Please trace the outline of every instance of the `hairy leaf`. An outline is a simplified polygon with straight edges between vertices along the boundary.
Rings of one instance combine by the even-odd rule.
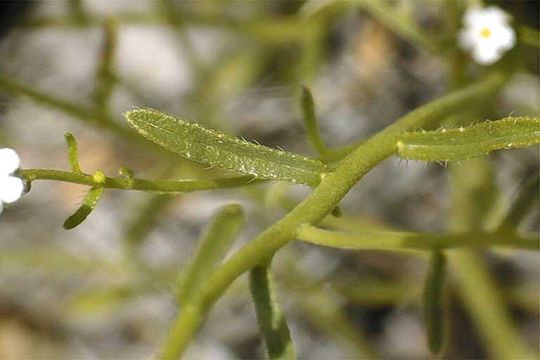
[[[68,149],[68,160],[70,164],[72,171],[76,173],[80,173],[82,172],[79,164],[78,155],[78,147],[77,142],[75,138],[70,132],[64,134]]]
[[[63,225],[64,229],[68,230],[76,227],[82,223],[90,214],[92,212],[103,193],[104,189],[103,187],[92,187],[88,192],[83,201],[83,202],[76,212],[67,219],[66,220]]]
[[[138,109],[126,113],[125,116],[128,122],[143,136],[169,150],[196,161],[220,167],[259,178],[281,180],[314,186],[319,183],[325,167],[320,161],[295,154],[259,145],[213,130],[207,129],[195,123],[191,123],[151,109]]]
[[[540,118],[534,117],[510,117],[499,120],[485,122],[465,128],[442,129],[434,131],[405,133],[398,136],[397,149],[397,155],[405,159],[432,161],[440,161],[463,160],[484,155],[494,150],[514,148],[521,148],[540,143]]]

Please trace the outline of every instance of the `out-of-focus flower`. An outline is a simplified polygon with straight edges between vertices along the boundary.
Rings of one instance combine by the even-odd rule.
[[[512,48],[515,44],[515,32],[509,24],[509,15],[499,8],[495,6],[490,6],[485,8],[473,7],[466,12],[463,19],[464,27],[459,34],[459,42],[462,48],[470,52],[474,60],[479,63],[485,65],[491,64],[499,60],[505,52]]]
[[[19,177],[12,175],[20,167],[20,160],[17,154],[13,149],[5,148],[1,148],[0,151],[0,213],[1,213],[6,203],[12,203],[18,200],[22,196],[24,189],[24,183]]]

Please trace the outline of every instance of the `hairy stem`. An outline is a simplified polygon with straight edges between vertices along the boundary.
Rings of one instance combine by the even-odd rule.
[[[396,134],[404,130],[410,130],[420,127],[431,127],[438,123],[447,115],[458,109],[479,104],[487,97],[494,94],[505,83],[506,75],[494,73],[481,81],[462,90],[454,92],[415,110],[363,143],[347,157],[343,159],[335,170],[324,177],[312,193],[286,216],[265,231],[241,249],[210,276],[202,290],[200,299],[195,308],[185,314],[181,313],[174,327],[174,332],[180,336],[190,336],[198,327],[201,320],[192,318],[192,315],[203,316],[236,278],[256,265],[263,264],[276,252],[296,237],[298,227],[302,224],[316,224],[331,212],[339,202],[360,179],[375,166],[396,152]],[[180,356],[188,342],[179,340],[174,358]]]

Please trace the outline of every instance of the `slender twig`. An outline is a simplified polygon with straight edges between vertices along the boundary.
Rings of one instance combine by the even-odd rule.
[[[134,178],[132,182],[120,177],[116,178],[106,177],[104,183],[96,182],[93,176],[86,174],[60,170],[40,169],[25,169],[20,172],[22,177],[30,183],[37,180],[53,180],[91,186],[100,186],[111,189],[133,190],[137,190],[161,192],[186,192],[204,190],[238,187],[263,182],[250,176],[243,176],[205,180],[163,180],[157,179],[153,180]]]
[[[140,141],[140,137],[135,133],[131,131],[126,127],[120,125],[119,123],[108,117],[102,112],[47,94],[24,85],[0,75],[0,90],[8,93],[12,95],[21,95],[27,97],[40,104],[56,109],[84,122],[100,127],[108,128],[112,132],[133,140]]]

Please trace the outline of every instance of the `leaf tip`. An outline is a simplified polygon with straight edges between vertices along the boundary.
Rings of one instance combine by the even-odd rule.
[[[222,209],[222,212],[225,213],[230,216],[239,216],[243,215],[243,210],[241,204],[237,203],[233,203],[226,206]]]
[[[123,115],[127,122],[134,126],[135,126],[135,124],[141,121],[144,121],[150,113],[155,112],[154,110],[143,108],[134,108],[133,110],[125,111]]]

